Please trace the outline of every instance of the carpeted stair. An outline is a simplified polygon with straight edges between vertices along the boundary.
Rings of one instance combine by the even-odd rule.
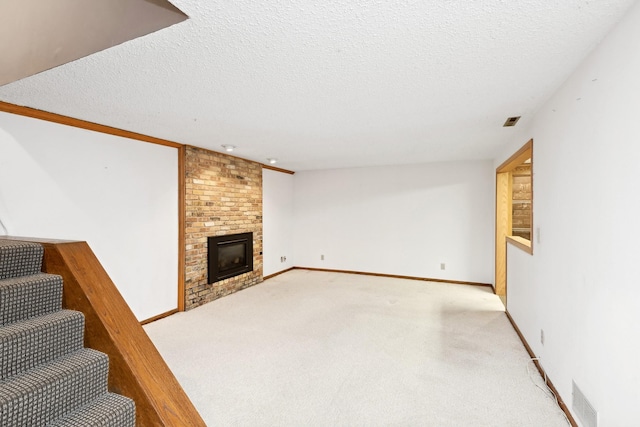
[[[135,405],[131,399],[108,392],[107,385],[109,361],[105,354],[91,349],[84,348],[84,315],[79,312],[62,309],[62,280],[60,276],[41,273],[43,249],[40,244],[0,239],[0,426],[18,426],[135,427]]]

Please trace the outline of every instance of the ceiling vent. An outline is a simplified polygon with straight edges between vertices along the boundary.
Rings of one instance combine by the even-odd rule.
[[[503,127],[510,127],[515,126],[515,125],[521,117],[522,116],[515,116],[513,117],[509,117],[504,124]]]

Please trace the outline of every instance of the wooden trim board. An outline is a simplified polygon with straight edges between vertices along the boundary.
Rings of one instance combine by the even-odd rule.
[[[504,311],[508,319],[521,341],[530,357],[533,361],[540,374],[551,391],[555,395],[558,404],[560,408],[565,414],[572,427],[579,427],[572,415],[553,384],[546,374],[544,370],[539,362],[537,357],[524,337],[516,323],[507,310]]]
[[[506,236],[506,242],[515,246],[530,254],[533,254],[533,252],[530,241],[520,237],[516,236]]]
[[[413,280],[434,282],[441,283],[456,284],[489,287],[494,288],[491,284],[477,282],[461,281],[420,277],[397,275],[378,273],[331,269],[326,269],[296,266],[291,269],[307,270],[311,271],[328,272],[363,275],[380,277],[404,279]]]
[[[265,164],[262,164],[263,169],[266,169],[275,171],[279,172],[293,175],[296,172],[280,168]]]
[[[297,267],[291,267],[289,268],[276,273],[266,276],[263,277],[263,281],[266,280],[267,280],[295,269]]]
[[[55,123],[92,131],[98,132],[145,142],[177,148],[186,146],[183,144],[168,140],[104,125],[54,113],[0,101],[0,112],[4,112],[47,121]],[[235,156],[220,152],[228,156],[258,163],[264,168],[289,174],[295,174],[295,172]]]
[[[185,311],[186,287],[185,289],[186,265],[186,185],[186,146],[178,147],[178,270],[177,311]]]
[[[142,134],[78,119],[23,106],[16,105],[0,101],[0,111],[42,120],[83,129],[112,135],[175,148],[180,148],[182,144],[171,141]]]
[[[23,106],[16,105],[0,101],[0,111],[55,123],[87,130],[165,146],[178,149],[178,228],[178,275],[177,279],[178,311],[185,311],[185,283],[185,237],[184,233],[185,217],[185,158],[186,152],[185,145],[170,141],[99,124]]]
[[[141,321],[140,322],[141,325],[145,325],[153,322],[160,319],[168,317],[174,314],[179,312],[181,310],[175,309],[169,311],[152,317]]]
[[[497,295],[505,296],[506,290],[506,245],[504,244],[506,236],[510,234],[511,228],[511,198],[509,194],[511,191],[511,181],[509,173],[498,173],[496,176],[496,207],[495,266],[495,291]]]
[[[532,156],[533,152],[533,139],[531,139],[520,148],[520,149],[501,164],[495,171],[499,173],[508,172],[514,169]]]
[[[512,235],[512,171],[514,170],[525,161],[530,158],[532,163],[531,178],[532,188],[533,186],[533,139],[529,139],[524,145],[505,161],[496,169],[495,222],[495,290],[496,294],[502,297],[506,297],[507,291],[507,283],[506,272],[507,268],[506,249],[506,242],[508,241],[512,243],[517,247],[524,250],[529,254],[533,254],[533,241],[528,247],[520,242],[509,241],[507,237]],[[531,210],[533,211],[533,188],[532,190]],[[533,212],[531,219],[531,231],[533,232]]]

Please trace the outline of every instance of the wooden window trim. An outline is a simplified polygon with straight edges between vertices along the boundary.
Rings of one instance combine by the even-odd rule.
[[[534,178],[533,173],[534,164],[533,155],[533,139],[531,139],[526,143],[517,151],[500,165],[496,170],[496,175],[504,173],[508,173],[514,170],[528,159],[531,159],[532,170],[531,177],[532,196],[531,199],[531,241],[517,236],[506,235],[506,242],[511,244],[532,255],[533,255],[533,250],[534,220],[533,216],[534,194],[533,182]],[[511,195],[509,198],[509,211],[511,208]],[[509,221],[509,228],[511,228],[511,221]],[[511,191],[510,185],[508,190]]]
[[[532,242],[528,240],[518,236],[506,236],[506,242],[512,245],[521,249],[529,254],[533,254]]]
[[[497,295],[506,297],[507,287],[506,279],[507,273],[507,264],[506,260],[507,250],[507,245],[510,244],[533,256],[533,241],[521,240],[512,236],[512,199],[513,195],[512,191],[513,171],[527,159],[531,158],[532,169],[531,174],[531,237],[533,238],[534,223],[533,212],[533,200],[534,196],[533,187],[533,140],[531,139],[496,169],[495,220],[495,275],[494,290]]]

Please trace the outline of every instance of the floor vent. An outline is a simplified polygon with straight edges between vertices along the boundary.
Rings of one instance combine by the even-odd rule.
[[[583,393],[572,380],[572,408],[585,427],[597,427],[597,412],[586,398]]]

